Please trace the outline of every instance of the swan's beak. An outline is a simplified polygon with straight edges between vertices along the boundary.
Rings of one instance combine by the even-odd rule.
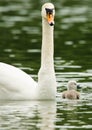
[[[50,26],[53,26],[54,24],[54,17],[52,13],[47,13],[47,20]]]

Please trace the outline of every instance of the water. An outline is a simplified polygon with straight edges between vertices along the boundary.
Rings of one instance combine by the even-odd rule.
[[[58,94],[56,102],[48,101],[42,101],[44,102],[36,101],[11,101],[5,102],[7,101],[0,101],[0,130],[10,130],[14,129],[25,130],[69,130],[69,129],[74,130],[85,130],[92,129],[92,69],[92,44],[91,46],[92,38],[92,10],[91,12],[92,4],[92,0],[70,0],[72,1],[65,0],[51,1],[54,3],[56,8],[55,29],[55,64],[56,76],[58,84]],[[34,0],[1,0],[0,3],[0,61],[14,65],[19,68],[23,70],[29,74],[37,81],[37,74],[40,67],[41,30],[41,18],[40,13],[41,5],[48,0],[41,1],[41,0],[34,2]],[[59,97],[61,92],[66,88],[67,83],[70,79],[74,79],[83,87],[79,90],[81,93],[81,98],[79,101],[63,100]]]

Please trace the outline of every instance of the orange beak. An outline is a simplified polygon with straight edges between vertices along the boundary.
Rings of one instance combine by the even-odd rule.
[[[53,26],[54,24],[54,18],[53,14],[49,14],[48,12],[47,16],[47,20],[50,26]]]

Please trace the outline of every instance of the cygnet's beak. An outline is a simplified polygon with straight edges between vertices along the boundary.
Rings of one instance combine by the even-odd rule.
[[[78,83],[77,88],[77,89],[81,89],[81,87]]]

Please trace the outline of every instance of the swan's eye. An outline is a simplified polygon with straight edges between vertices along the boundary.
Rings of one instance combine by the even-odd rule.
[[[46,14],[52,14],[53,13],[53,9],[45,8],[46,12]]]

